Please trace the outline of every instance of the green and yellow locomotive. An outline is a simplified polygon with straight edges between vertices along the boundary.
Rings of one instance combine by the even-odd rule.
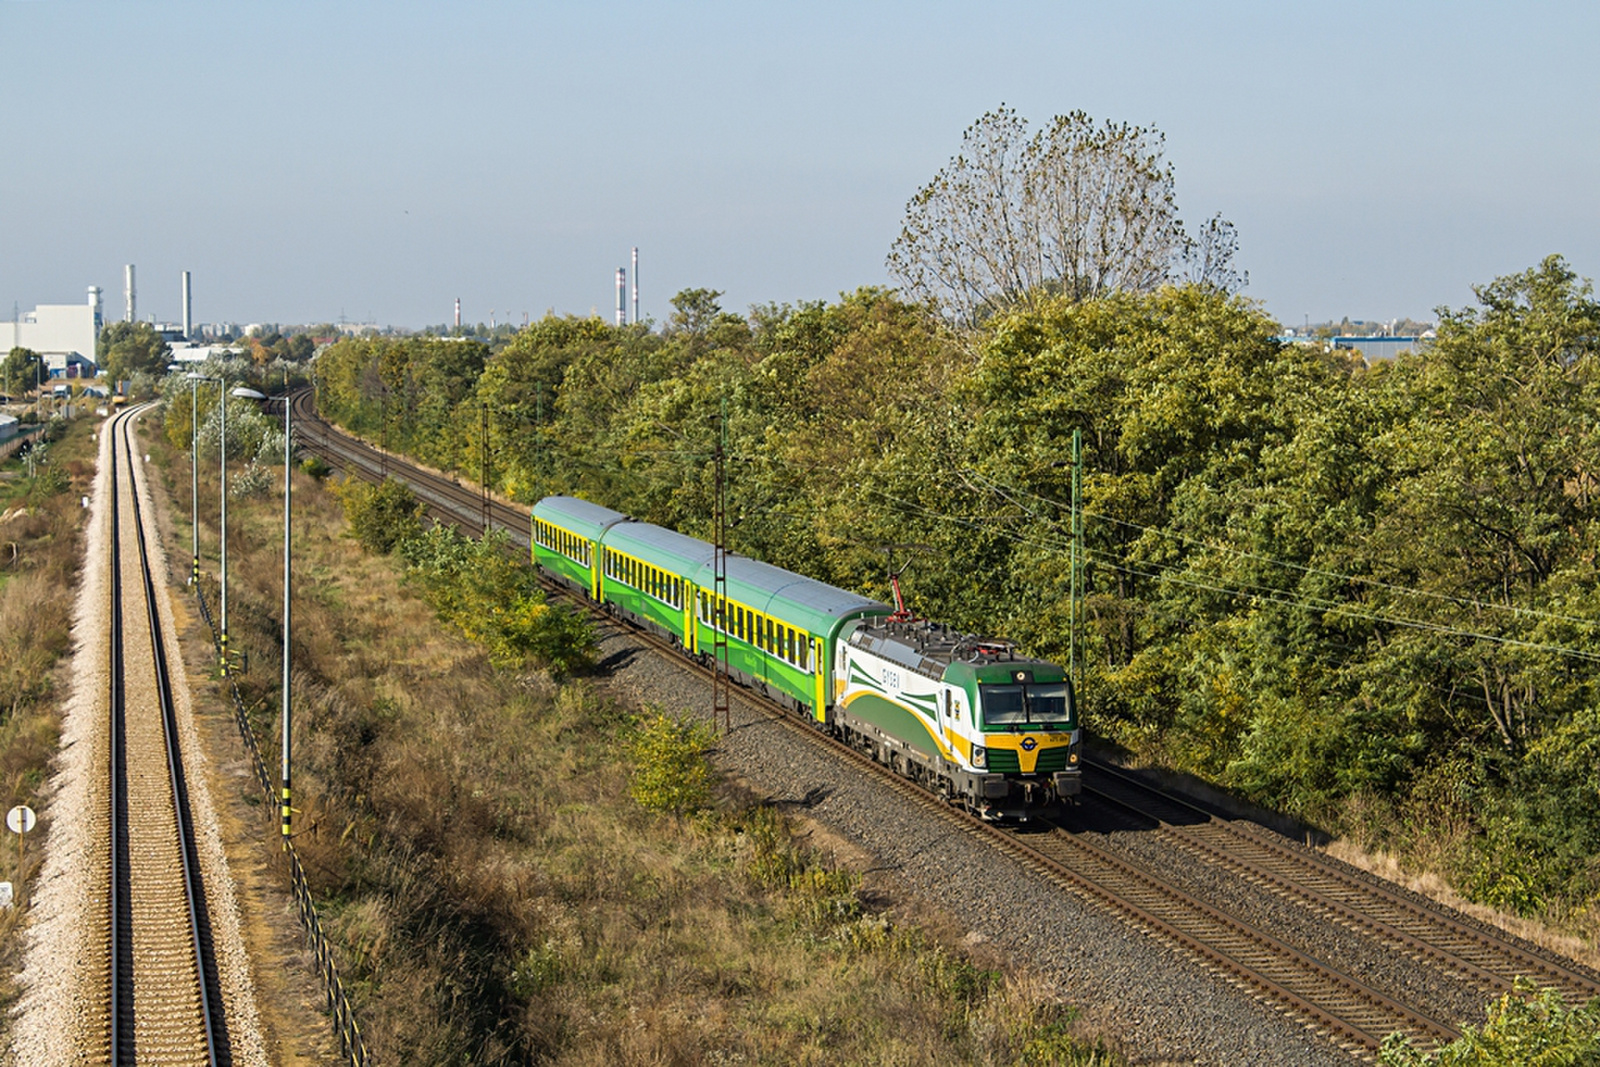
[[[715,546],[576,498],[551,496],[534,505],[531,534],[533,562],[553,577],[679,645],[688,654],[709,662],[720,629],[726,641],[728,671],[738,680],[926,786],[961,802],[986,819],[1024,820],[1078,795],[1080,733],[1073,690],[1060,666],[1019,656],[1010,644],[971,637],[839,588],[732,553],[726,557],[724,595],[715,593]]]

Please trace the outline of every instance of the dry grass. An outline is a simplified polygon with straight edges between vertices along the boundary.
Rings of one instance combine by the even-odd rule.
[[[29,492],[20,461],[5,462],[0,487],[0,811],[22,803],[43,810],[42,794],[59,741],[60,719],[58,695],[64,691],[63,660],[71,645],[70,622],[81,555],[83,512],[78,499],[88,491],[94,472],[92,430],[98,427],[97,420],[84,419],[73,425],[63,439],[51,445],[51,463],[69,474],[69,487],[51,497]],[[17,993],[12,976],[19,970],[21,942],[17,929],[27,913],[19,907],[0,912],[0,1028],[9,1027],[11,1006]],[[24,869],[19,871],[15,836],[6,830],[0,856],[0,877],[20,885],[35,876],[42,853],[37,830],[23,854]]]
[[[1073,1015],[1029,983],[976,964],[956,949],[862,907],[855,876],[798,847],[787,823],[726,793],[714,814],[683,820],[648,814],[630,799],[621,727],[629,712],[604,700],[583,680],[559,686],[542,673],[518,676],[490,669],[483,651],[449,634],[397,578],[390,560],[364,556],[342,530],[337,502],[309,481],[297,482],[295,638],[297,846],[312,877],[371,1048],[381,1062],[502,1064],[1109,1063],[1113,1059],[1074,1039]],[[275,500],[230,507],[233,637],[251,658],[244,686],[262,736],[275,736],[280,561]]]

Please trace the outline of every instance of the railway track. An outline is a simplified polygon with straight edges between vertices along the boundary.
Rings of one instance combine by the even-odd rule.
[[[192,827],[161,616],[150,561],[147,530],[139,495],[139,461],[130,432],[139,409],[118,415],[110,424],[112,499],[108,543],[109,585],[110,708],[103,831],[105,845],[103,935],[106,955],[104,997],[88,1007],[104,1024],[92,1028],[105,1036],[95,1061],[113,1064],[223,1064],[231,1062],[212,953],[210,929]]]
[[[742,691],[739,702],[837,752],[955,831],[985,841],[1065,890],[1107,908],[1362,1060],[1372,1061],[1385,1035],[1401,1030],[1424,1046],[1458,1037],[1456,1020],[1435,1018],[1430,1005],[1405,1000],[1180,887],[1167,873],[1058,827],[1046,833],[1014,833],[974,819],[858,752]],[[1235,825],[1106,766],[1097,766],[1105,785],[1085,784],[1100,805],[1230,876],[1356,933],[1376,945],[1491,994],[1504,991],[1519,974],[1558,986],[1574,1001],[1600,993],[1600,979],[1567,962],[1288,842],[1262,828]],[[528,545],[528,513],[392,456],[380,461],[373,451],[319,420],[308,390],[295,400],[302,444],[338,468],[376,481],[381,472],[405,478],[434,518],[472,530],[503,528],[517,545]],[[709,678],[710,672],[646,632],[629,633]]]
[[[1434,967],[1490,996],[1510,991],[1517,976],[1559,989],[1570,1002],[1578,1003],[1600,995],[1600,974],[1553,955],[1288,839],[1253,822],[1225,818],[1193,802],[1167,792],[1122,769],[1100,761],[1091,762],[1093,777],[1084,789],[1103,809],[1126,816],[1132,826],[1155,833],[1175,847],[1279,896],[1316,911],[1328,921],[1359,932],[1422,965]]]

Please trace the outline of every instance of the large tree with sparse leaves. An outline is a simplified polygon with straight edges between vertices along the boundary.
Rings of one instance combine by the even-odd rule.
[[[1180,277],[1236,292],[1245,279],[1231,264],[1236,245],[1232,224],[1215,216],[1191,239],[1178,216],[1173,168],[1163,157],[1165,136],[1153,127],[1096,121],[1081,110],[1058,116],[1034,133],[1014,109],[1003,106],[982,116],[965,131],[961,151],[908,203],[901,232],[888,257],[888,269],[912,297],[931,302],[956,321],[976,323],[1005,308],[1059,293],[1081,301],[1119,292],[1149,292],[1163,283]]]

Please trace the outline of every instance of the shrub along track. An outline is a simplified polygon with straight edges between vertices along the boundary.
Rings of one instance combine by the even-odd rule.
[[[1286,843],[1262,828],[1239,829],[1164,794],[1150,795],[1139,782],[1099,767],[1106,781],[1086,806],[1098,820],[1119,819],[1149,836],[1153,825],[1163,854],[1149,860],[1101,843],[1091,833],[1015,833],[981,822],[773,706],[739,692],[739,701],[849,760],[951,830],[1007,853],[1064,891],[1095,902],[1199,963],[1202,967],[1299,1022],[1360,1060],[1372,1060],[1385,1034],[1402,1030],[1424,1045],[1457,1037],[1461,1010],[1440,1007],[1440,999],[1457,1006],[1508,988],[1510,977],[1526,974],[1559,986],[1576,999],[1600,988],[1576,966],[1434,905],[1424,905],[1388,884]],[[339,469],[376,481],[384,472],[404,479],[434,518],[469,530],[504,529],[520,547],[528,544],[527,509],[513,507],[392,456],[386,458],[316,417],[308,390],[295,401],[301,444]],[[1324,948],[1318,936],[1292,935],[1260,917],[1261,907],[1237,907],[1235,897],[1262,893],[1302,914],[1310,927],[1336,927],[1360,940],[1356,957],[1331,964],[1325,956],[1349,955]],[[1171,870],[1173,857],[1205,868],[1205,880],[1233,883],[1215,898]],[[632,635],[684,665],[682,651],[636,630]],[[1409,973],[1396,980],[1396,963]]]

